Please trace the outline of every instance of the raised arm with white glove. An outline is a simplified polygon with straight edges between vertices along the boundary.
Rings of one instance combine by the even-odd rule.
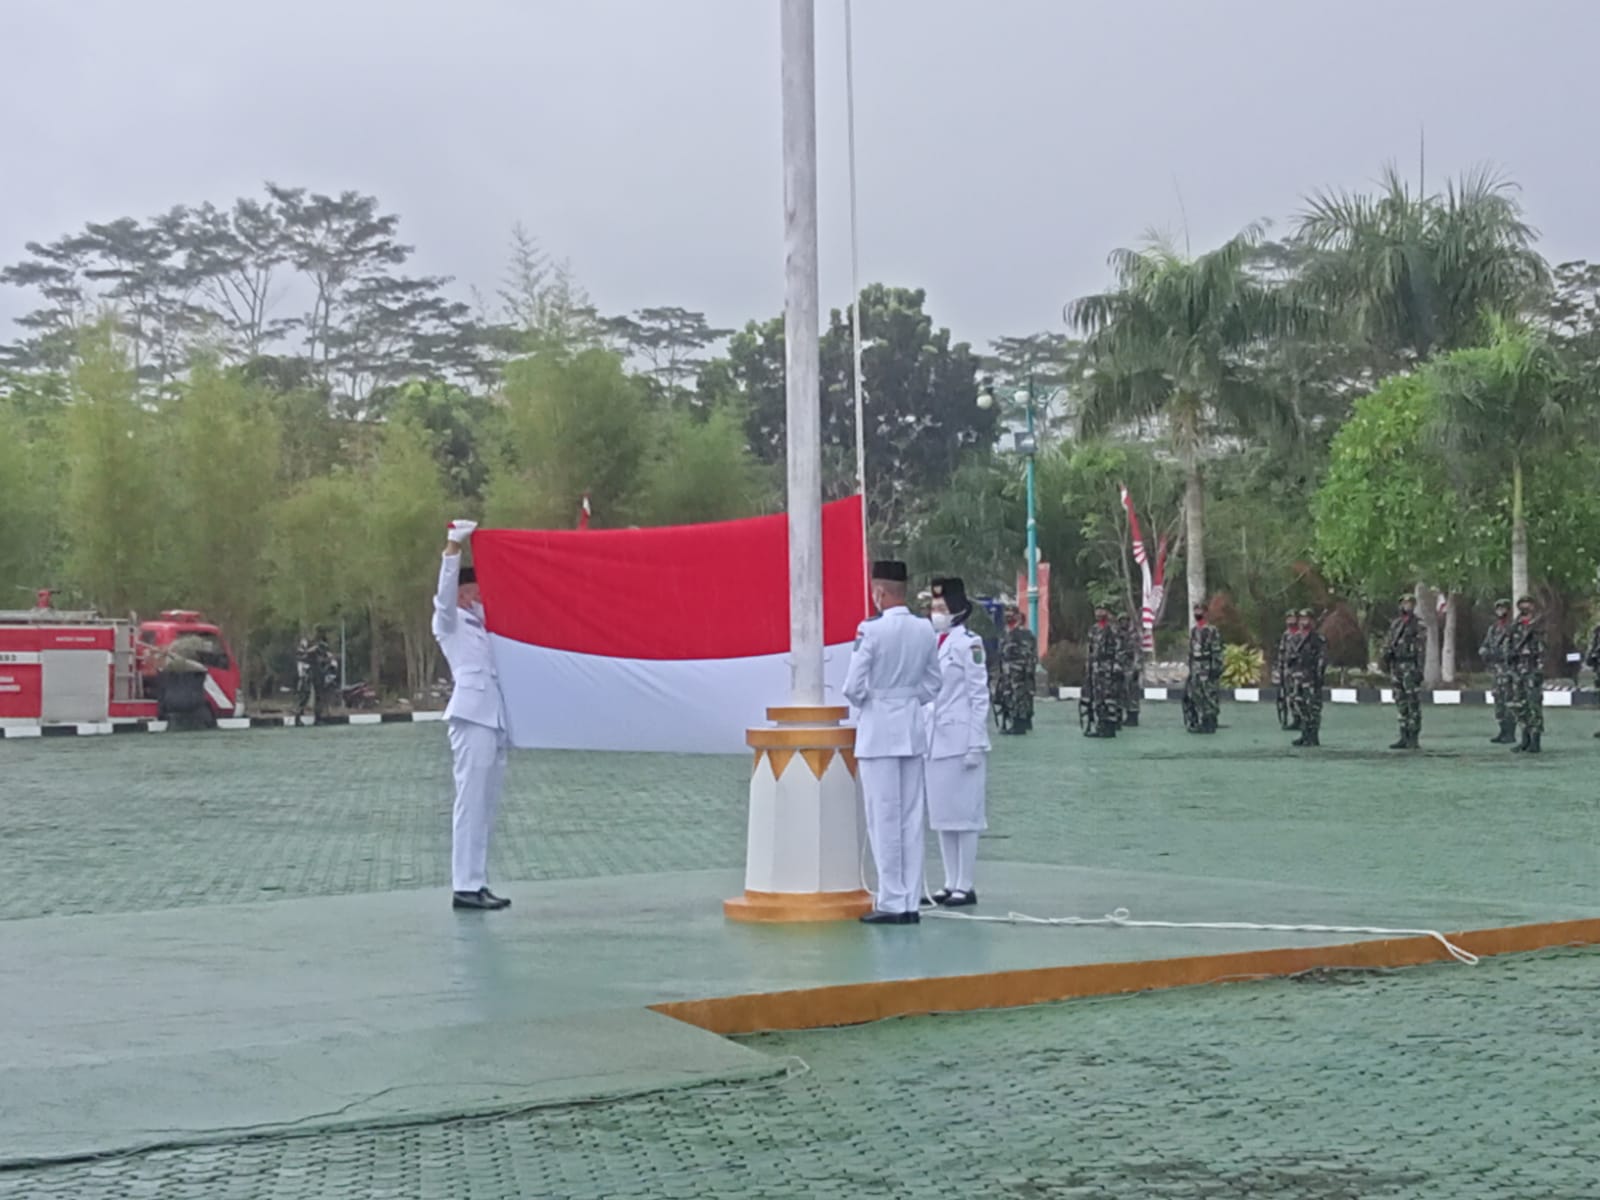
[[[477,526],[476,522],[458,519],[450,522],[447,531],[447,544],[445,554],[459,554],[462,544],[470,539]]]

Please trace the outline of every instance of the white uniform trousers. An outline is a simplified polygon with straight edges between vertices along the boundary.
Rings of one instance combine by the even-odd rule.
[[[926,792],[930,827],[937,831],[982,831],[986,829],[986,792],[987,754],[977,766],[968,767],[963,756],[929,759],[926,769]]]
[[[929,759],[926,772],[927,800],[930,826],[937,832],[945,877],[945,888],[952,891],[973,891],[975,863],[980,831],[986,828],[986,782],[987,760],[986,756],[976,767],[967,767],[963,756]]]
[[[918,911],[921,890],[924,849],[924,757],[923,756],[858,759],[869,839],[877,871],[876,909],[882,912],[901,913]]]
[[[472,893],[488,886],[487,865],[490,835],[497,814],[507,760],[508,739],[505,730],[461,719],[451,719],[448,724],[455,788],[452,847],[452,890]]]

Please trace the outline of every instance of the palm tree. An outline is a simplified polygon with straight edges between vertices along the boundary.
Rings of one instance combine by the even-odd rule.
[[[1558,354],[1542,334],[1494,317],[1489,322],[1490,344],[1459,350],[1436,359],[1425,371],[1438,407],[1430,430],[1435,442],[1453,456],[1453,467],[1462,472],[1480,464],[1503,479],[1510,474],[1512,513],[1511,554],[1513,599],[1529,594],[1529,568],[1524,493],[1525,472],[1540,456],[1590,420],[1586,395],[1567,386]]]
[[[1301,312],[1281,288],[1251,268],[1265,229],[1257,223],[1213,251],[1191,259],[1159,235],[1149,237],[1143,250],[1115,250],[1108,260],[1116,275],[1117,290],[1080,299],[1067,306],[1067,321],[1087,335],[1079,423],[1084,437],[1151,419],[1163,425],[1184,471],[1185,558],[1190,609],[1207,601],[1204,517],[1205,497],[1202,464],[1205,453],[1219,435],[1289,427],[1293,415],[1287,399],[1266,388],[1250,361],[1279,333],[1297,326]]]
[[[1443,195],[1414,194],[1392,165],[1384,170],[1377,195],[1325,192],[1314,195],[1299,220],[1296,242],[1306,255],[1299,282],[1309,300],[1338,319],[1377,359],[1383,373],[1481,341],[1490,314],[1510,318],[1520,315],[1549,281],[1548,265],[1532,247],[1538,235],[1523,219],[1514,183],[1486,169],[1473,170],[1448,184]]]

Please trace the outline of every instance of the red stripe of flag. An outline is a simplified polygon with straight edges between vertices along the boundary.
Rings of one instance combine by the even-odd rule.
[[[473,538],[473,555],[490,632],[528,644],[590,655],[655,660],[705,660],[788,653],[789,644],[787,516],[783,514],[730,522],[633,530],[567,531],[479,531]],[[829,646],[850,642],[866,612],[866,588],[860,500],[858,495],[823,507],[824,640]]]

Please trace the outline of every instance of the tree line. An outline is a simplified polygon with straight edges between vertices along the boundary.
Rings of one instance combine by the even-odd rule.
[[[37,585],[113,614],[202,606],[226,625],[257,689],[283,684],[297,633],[342,620],[367,676],[417,695],[439,671],[427,626],[435,544],[444,519],[464,512],[500,526],[571,527],[587,494],[597,527],[708,521],[775,511],[782,506],[784,351],[781,316],[720,330],[696,310],[668,305],[603,316],[572,271],[521,228],[512,231],[503,278],[487,293],[410,272],[399,219],[371,196],[268,185],[260,196],[103,223],[27,247],[0,278],[36,300],[0,357],[0,586],[18,602]],[[1430,664],[1449,676],[1478,603],[1508,589],[1537,591],[1563,627],[1585,620],[1600,549],[1600,503],[1591,498],[1600,332],[1600,267],[1545,264],[1510,183],[1481,171],[1424,195],[1390,172],[1373,193],[1316,193],[1278,239],[1262,223],[1199,255],[1158,236],[1111,256],[1112,287],[1067,304],[1061,329],[998,339],[980,352],[934,321],[921,290],[873,283],[861,292],[869,520],[875,550],[967,576],[973,591],[1013,587],[1025,534],[1021,465],[1007,435],[1021,423],[1015,392],[1033,396],[1038,434],[1038,540],[1053,568],[1052,628],[1071,642],[1095,601],[1137,599],[1118,487],[1126,483],[1154,537],[1171,536],[1173,581],[1208,599],[1232,639],[1270,646],[1280,609],[1310,603],[1329,613],[1336,645],[1354,666],[1401,588],[1445,597]],[[850,311],[832,311],[820,341],[825,488],[831,498],[855,490]]]

